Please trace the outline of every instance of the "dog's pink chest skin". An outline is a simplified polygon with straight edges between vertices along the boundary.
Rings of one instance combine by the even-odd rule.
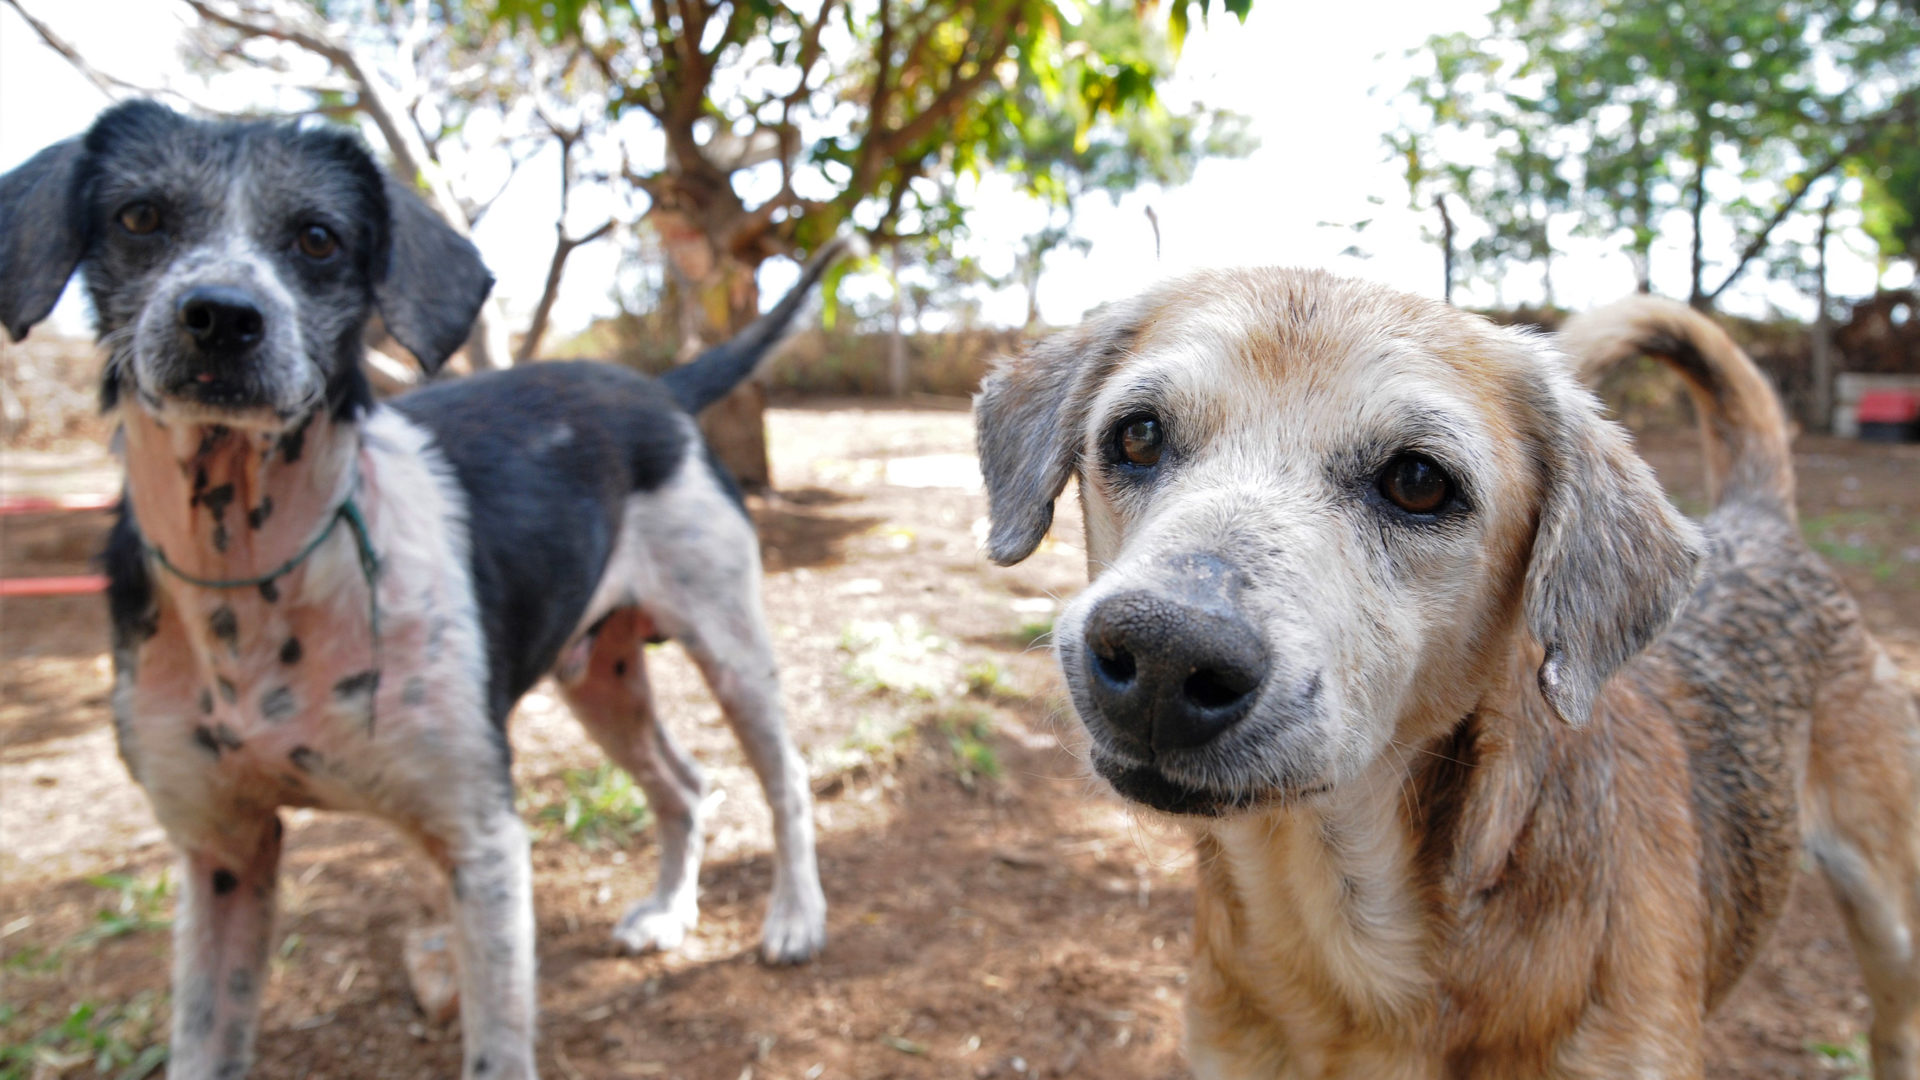
[[[383,420],[370,421],[366,438],[317,416],[297,438],[214,428],[165,428],[133,409],[126,418],[129,491],[143,539],[186,575],[230,582],[269,575],[306,548],[334,516],[349,491],[362,511],[378,558],[378,638],[357,536],[343,519],[297,567],[263,584],[216,588],[191,584],[151,560],[157,631],[125,658],[115,701],[124,752],[169,831],[202,847],[220,848],[232,825],[283,804],[380,811],[407,822],[436,814],[417,774],[423,762],[458,772],[483,766],[485,721],[481,661],[462,550],[423,447],[394,446],[381,436]],[[387,434],[420,435],[385,413]]]

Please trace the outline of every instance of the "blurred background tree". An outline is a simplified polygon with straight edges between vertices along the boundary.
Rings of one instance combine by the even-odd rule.
[[[887,0],[739,0],[497,0],[473,9],[556,51],[582,49],[605,86],[608,116],[617,123],[637,116],[658,137],[658,153],[628,155],[619,175],[646,202],[645,220],[659,237],[678,287],[684,355],[736,332],[759,312],[756,269],[774,255],[803,258],[833,236],[853,229],[927,267],[954,264],[946,248],[966,230],[968,185],[954,182],[998,171],[1066,215],[1087,191],[1182,178],[1201,155],[1245,152],[1245,131],[1224,112],[1201,108],[1177,115],[1162,107],[1154,88],[1173,67],[1170,33],[1183,32],[1189,5],[1180,1],[1169,23],[1143,18],[1143,3],[1064,0],[898,3]],[[751,383],[709,411],[702,422],[720,457],[750,489],[768,485],[760,386]]]
[[[1502,0],[1491,11],[1486,35],[1451,34],[1430,39],[1431,69],[1408,86],[1411,121],[1386,141],[1401,159],[1415,204],[1450,197],[1474,217],[1483,236],[1461,261],[1464,271],[1495,282],[1516,266],[1538,263],[1550,282],[1553,227],[1616,239],[1633,261],[1641,290],[1651,289],[1653,241],[1671,216],[1692,230],[1687,295],[1695,306],[1708,308],[1757,261],[1791,265],[1813,246],[1814,231],[1799,219],[1817,219],[1830,197],[1855,214],[1887,257],[1913,257],[1920,167],[1920,7],[1904,0],[1862,0],[1841,4],[1796,0]],[[1733,260],[1710,264],[1707,237],[1715,228],[1732,232]]]

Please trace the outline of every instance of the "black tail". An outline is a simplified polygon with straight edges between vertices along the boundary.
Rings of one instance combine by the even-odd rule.
[[[723,397],[752,374],[773,347],[783,338],[788,326],[822,276],[849,247],[849,241],[842,237],[825,245],[805,267],[797,284],[770,309],[732,339],[709,349],[691,361],[665,372],[660,378],[683,408],[694,415]]]

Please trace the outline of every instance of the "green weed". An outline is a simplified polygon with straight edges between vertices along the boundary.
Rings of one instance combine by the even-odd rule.
[[[957,780],[968,790],[974,789],[981,778],[998,779],[1003,773],[996,753],[989,740],[993,733],[993,716],[984,709],[961,707],[934,714],[934,728],[950,752]]]
[[[1025,697],[1024,693],[1012,682],[1008,674],[996,661],[989,659],[970,665],[965,669],[964,676],[969,695],[980,698],[995,699],[1020,699]]]
[[[869,769],[890,763],[898,757],[901,745],[913,729],[893,716],[877,717],[871,714],[862,714],[852,732],[833,747],[815,749],[809,752],[813,773],[818,781],[829,781],[861,769]]]
[[[0,1043],[0,1080],[26,1080],[91,1065],[95,1075],[120,1080],[141,1080],[152,1075],[167,1059],[167,1046],[160,1041],[159,992],[146,992],[119,1008],[105,1008],[88,1000],[75,1004],[63,1017],[21,1042]],[[18,1016],[11,1008],[0,1008],[0,1027],[12,1026]]]
[[[1869,1080],[1869,1056],[1866,1037],[1863,1033],[1847,1043],[1817,1042],[1809,1045],[1810,1050],[1821,1057],[1831,1070],[1842,1075],[1842,1080]]]
[[[651,814],[643,793],[626,773],[609,761],[603,761],[589,769],[566,769],[561,772],[564,793],[560,801],[545,805],[535,813],[538,820],[557,823],[568,840],[591,849],[607,844],[624,847],[632,836],[644,830],[651,821]]]
[[[1024,621],[1013,634],[1014,640],[1018,647],[1023,650],[1034,648],[1040,646],[1050,645],[1055,626],[1055,620],[1050,617],[1045,619]]]
[[[893,692],[930,701],[955,690],[962,683],[954,643],[922,625],[911,613],[895,621],[859,620],[849,624],[841,636],[840,649],[853,655],[845,671],[851,680],[871,692]]]
[[[103,941],[150,930],[168,929],[172,922],[164,914],[172,889],[169,872],[163,869],[154,879],[147,881],[125,874],[96,875],[88,878],[89,884],[114,893],[117,899],[112,907],[98,910],[94,923],[69,942],[67,947],[84,948]]]

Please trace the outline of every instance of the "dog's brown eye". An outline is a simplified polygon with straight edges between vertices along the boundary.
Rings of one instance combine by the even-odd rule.
[[[1149,415],[1132,417],[1119,426],[1117,444],[1122,457],[1127,463],[1137,466],[1151,466],[1157,463],[1162,453],[1163,437],[1162,425],[1157,418]]]
[[[153,232],[159,227],[160,219],[157,209],[151,204],[146,202],[136,202],[123,208],[118,215],[119,222],[128,232],[138,235],[145,235]]]
[[[306,226],[299,233],[298,245],[301,252],[310,258],[323,259],[330,257],[337,249],[338,245],[335,235],[325,227],[315,224]]]
[[[1390,501],[1403,510],[1417,514],[1432,514],[1444,508],[1453,498],[1453,482],[1446,472],[1431,459],[1417,453],[1406,453],[1398,456],[1389,463],[1380,478],[1380,491]]]

